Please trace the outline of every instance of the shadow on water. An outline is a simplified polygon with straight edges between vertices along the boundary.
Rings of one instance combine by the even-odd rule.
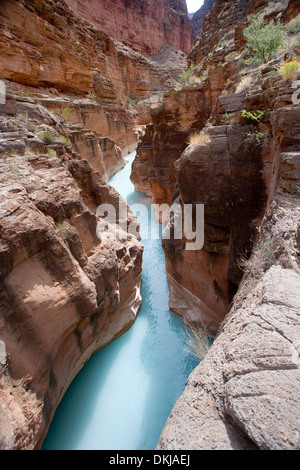
[[[143,239],[144,250],[142,294],[143,300],[142,307],[136,322],[126,334],[93,356],[71,384],[56,413],[42,449],[155,450],[162,429],[176,400],[183,390],[187,377],[198,363],[190,354],[183,336],[184,328],[181,319],[170,313],[168,305],[168,288],[165,270],[165,262],[160,240]],[[151,209],[151,200],[142,193],[135,193],[129,179],[131,165],[127,164],[125,168],[113,177],[110,182],[127,200],[129,205],[146,204],[149,212]],[[147,233],[149,214],[141,214],[140,223],[143,233]],[[133,160],[133,154],[128,161]]]
[[[80,449],[82,444],[84,433],[89,427],[93,416],[97,408],[99,408],[99,399],[102,389],[105,385],[111,371],[126,342],[131,340],[132,331],[130,329],[126,334],[97,353],[91,358],[73,381],[64,396],[56,412],[43,445],[44,450],[50,449],[57,450]],[[92,446],[96,437],[95,435],[92,439],[88,439]],[[105,429],[106,423],[102,416],[102,425]],[[116,391],[112,390],[111,396],[119,393]],[[101,411],[98,416],[99,422],[101,419]]]

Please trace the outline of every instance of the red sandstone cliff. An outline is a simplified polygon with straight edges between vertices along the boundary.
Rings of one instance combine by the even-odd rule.
[[[265,80],[262,90],[261,78],[256,81],[256,75],[261,77],[270,72],[269,66],[258,72],[242,68],[240,57],[246,44],[242,33],[247,24],[247,14],[263,12],[269,2],[240,2],[238,9],[232,4],[217,0],[209,15],[196,45],[190,55],[200,82],[179,90],[165,93],[163,103],[151,111],[152,121],[139,145],[131,177],[136,189],[152,195],[155,203],[169,203],[176,198],[183,204],[192,204],[196,201],[205,203],[205,241],[203,250],[193,253],[185,250],[185,240],[165,240],[164,245],[170,289],[170,309],[184,317],[186,322],[201,320],[208,324],[212,335],[216,333],[241,279],[242,273],[238,260],[245,254],[249,255],[255,236],[255,227],[259,226],[272,187],[271,168],[274,157],[274,143],[271,111],[274,107],[274,102],[282,96],[282,105],[291,100],[292,88],[286,85],[278,73],[276,89],[271,77]],[[250,120],[240,118],[243,108],[252,111],[257,108],[265,111],[265,121],[259,130],[267,136],[263,142],[255,142],[255,130]],[[294,2],[289,2],[288,9],[285,4],[273,5],[267,10],[268,18],[278,17],[284,20],[289,11],[295,15]],[[197,144],[188,146],[188,136],[197,131],[202,133]],[[247,137],[253,135],[253,140]]]
[[[188,54],[193,46],[194,40],[194,33],[187,15],[187,8],[185,0],[91,0],[66,0],[69,5],[81,16],[87,19],[97,27],[119,41],[123,42],[127,46],[137,51],[147,55],[156,55],[166,43]]]
[[[132,131],[134,124],[133,116],[128,110],[127,98],[139,100],[147,98],[152,92],[170,88],[172,84],[171,77],[166,69],[112,39],[107,35],[73,13],[62,0],[49,4],[44,0],[5,0],[0,3],[0,79],[6,79],[35,89],[20,89],[20,93],[36,94],[36,88],[40,87],[41,98],[46,98],[44,90],[54,90],[57,97],[42,103],[53,111],[63,113],[68,109],[69,122],[81,124],[105,137],[112,138],[125,154],[135,148],[137,140]]]
[[[96,215],[97,207],[103,203],[113,204],[118,211],[120,195],[106,183],[99,172],[104,166],[99,140],[95,134],[89,136],[95,148],[98,142],[98,152],[87,153],[88,145],[77,141],[77,137],[63,125],[62,118],[38,104],[31,98],[21,97],[8,90],[7,100],[0,117],[0,311],[0,449],[34,449],[40,447],[56,408],[69,384],[91,355],[127,330],[135,320],[141,304],[140,288],[141,282],[142,246],[136,238],[121,232],[117,238],[102,239],[102,234],[111,228]],[[124,215],[130,221],[133,217],[130,211]]]
[[[118,45],[106,35],[72,13],[64,2],[48,2],[41,0],[14,1],[8,0],[0,3],[0,77],[6,84],[6,103],[0,105],[0,401],[0,449],[34,449],[40,447],[57,406],[69,384],[91,355],[126,331],[135,320],[141,304],[140,287],[143,248],[138,240],[120,231],[119,237],[108,240],[101,235],[112,229],[96,215],[97,207],[103,203],[113,204],[118,212],[120,197],[105,181],[124,164],[122,154],[134,149],[137,139],[132,129],[134,122],[125,100],[125,93],[148,93],[152,85],[157,88],[165,80],[167,72],[122,45]],[[131,210],[124,212],[125,223],[133,220]]]

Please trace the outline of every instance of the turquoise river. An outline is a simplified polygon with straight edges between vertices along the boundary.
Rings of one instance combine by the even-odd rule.
[[[180,318],[170,312],[168,305],[168,287],[165,269],[165,262],[160,240],[149,240],[147,236],[150,225],[149,218],[142,214],[139,218],[142,240],[144,247],[142,297],[142,307],[135,323],[128,332],[92,357],[77,376],[67,391],[57,410],[43,445],[43,450],[154,450],[166,421],[175,402],[183,390],[187,379],[197,362],[193,357],[185,338],[185,329]],[[141,193],[135,192],[130,179],[131,165],[135,155],[131,154],[127,158],[128,164],[111,179],[110,183],[127,201],[129,205],[138,204],[146,204],[150,215],[152,200]]]

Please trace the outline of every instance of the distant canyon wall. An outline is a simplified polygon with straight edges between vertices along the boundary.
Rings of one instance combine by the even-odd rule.
[[[6,0],[0,3],[0,22],[1,26],[0,37],[0,79],[5,79],[21,85],[43,89],[54,89],[55,94],[63,93],[76,94],[71,98],[75,104],[67,103],[62,99],[47,103],[53,110],[61,113],[68,106],[71,110],[70,119],[75,123],[81,124],[100,133],[104,137],[113,138],[124,154],[134,149],[138,140],[133,133],[134,121],[132,113],[128,111],[128,100],[133,98],[139,100],[147,98],[153,91],[167,90],[173,83],[167,69],[146,58],[114,40],[103,31],[98,30],[85,20],[75,15],[63,0],[50,4],[43,0]],[[79,107],[75,101],[78,96],[87,98],[85,106]],[[22,22],[22,28],[18,25]]]
[[[197,37],[202,31],[204,22],[209,12],[212,8],[215,2],[215,0],[205,0],[202,6],[199,10],[195,12],[191,20],[191,23]]]
[[[175,48],[188,54],[193,46],[194,40],[194,32],[187,14],[187,8],[185,0],[70,0],[66,0],[75,12],[95,25],[95,26],[132,49],[145,55],[155,56],[165,44],[171,45]]]

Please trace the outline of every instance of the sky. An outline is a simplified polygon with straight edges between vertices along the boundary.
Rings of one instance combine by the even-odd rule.
[[[196,12],[203,4],[203,0],[186,0],[187,5],[188,9],[188,12],[191,13]]]

